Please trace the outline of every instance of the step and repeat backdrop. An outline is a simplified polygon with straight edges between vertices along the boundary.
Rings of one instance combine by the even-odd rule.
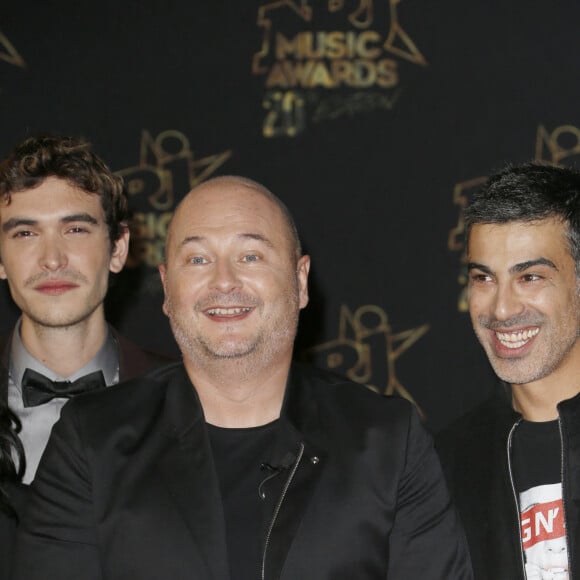
[[[293,0],[228,2],[51,0],[4,4],[0,10],[0,155],[28,136],[43,132],[85,136],[126,183],[133,215],[131,255],[125,271],[113,281],[106,309],[114,325],[144,347],[169,354],[178,354],[167,321],[161,311],[162,292],[156,268],[163,256],[166,228],[176,204],[191,187],[214,175],[237,174],[259,180],[285,201],[296,218],[306,251],[312,256],[311,302],[302,314],[295,356],[341,373],[380,392],[398,394],[413,400],[434,432],[487,396],[495,380],[471,330],[466,308],[463,227],[459,212],[486,175],[510,162],[536,160],[574,166],[580,162],[579,2],[568,0],[549,3],[532,0],[469,2],[462,0]],[[9,332],[18,314],[4,285],[0,289],[0,332]]]

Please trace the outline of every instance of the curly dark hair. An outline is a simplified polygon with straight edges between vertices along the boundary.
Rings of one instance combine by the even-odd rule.
[[[17,482],[21,480],[24,474],[26,465],[23,446],[18,436],[21,426],[19,419],[8,407],[5,401],[0,401],[0,510],[11,517],[17,518],[17,514],[11,504],[4,487],[7,482]]]
[[[503,224],[511,222],[531,222],[551,218],[560,219],[566,226],[570,252],[576,264],[576,273],[580,276],[580,173],[574,169],[536,163],[527,163],[520,165],[509,165],[497,174],[490,176],[486,183],[474,194],[472,202],[463,211],[467,243],[471,227],[476,224]]]
[[[99,194],[108,229],[111,244],[118,240],[127,227],[128,211],[128,202],[122,179],[112,173],[104,161],[91,150],[91,144],[84,139],[72,137],[61,137],[48,135],[29,138],[14,148],[11,154],[0,163],[0,200],[9,205],[13,193],[37,187],[48,177],[56,177],[67,181],[70,185],[90,194]]]

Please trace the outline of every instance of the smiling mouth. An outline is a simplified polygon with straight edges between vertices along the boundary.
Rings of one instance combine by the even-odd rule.
[[[498,341],[505,347],[509,349],[515,349],[520,348],[523,346],[538,334],[540,329],[536,327],[536,328],[513,332],[503,332],[495,331],[495,335]]]
[[[249,307],[232,307],[230,308],[211,308],[206,310],[206,314],[210,316],[235,316],[247,313],[253,309]]]

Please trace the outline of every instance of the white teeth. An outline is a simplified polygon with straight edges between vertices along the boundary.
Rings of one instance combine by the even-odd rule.
[[[519,348],[528,342],[533,337],[539,333],[539,328],[535,328],[522,331],[509,333],[495,332],[496,336],[503,346],[513,349]]]
[[[216,308],[208,309],[207,312],[210,316],[217,315],[235,315],[251,311],[249,307],[236,308]]]

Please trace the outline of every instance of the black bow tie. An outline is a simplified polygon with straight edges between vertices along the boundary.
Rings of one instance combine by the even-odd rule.
[[[21,382],[24,407],[38,406],[55,398],[70,398],[78,394],[84,393],[99,389],[106,387],[105,381],[102,371],[97,371],[84,376],[74,381],[53,381],[45,376],[31,369],[26,368]]]

